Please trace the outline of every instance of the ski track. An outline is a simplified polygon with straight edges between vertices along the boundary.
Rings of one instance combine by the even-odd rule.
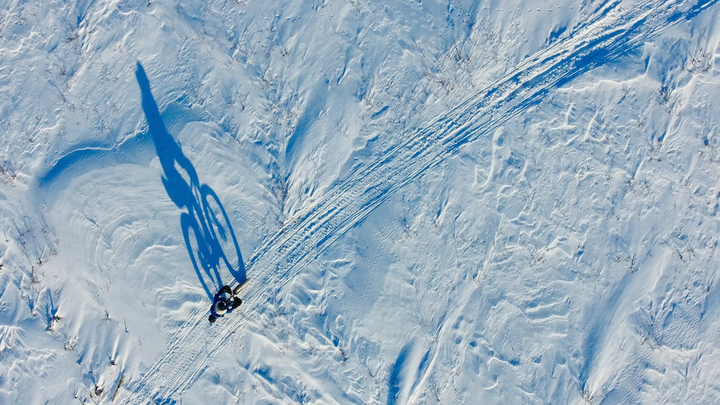
[[[378,155],[374,163],[354,170],[349,176],[333,185],[321,200],[301,212],[257,251],[247,264],[247,273],[251,283],[244,289],[243,305],[235,314],[210,327],[204,309],[195,311],[172,338],[167,351],[131,389],[122,395],[120,403],[141,404],[153,400],[159,403],[172,403],[183,395],[204,370],[212,354],[227,342],[232,334],[265,302],[273,301],[276,294],[302,270],[304,264],[315,258],[327,247],[364,218],[403,186],[458,151],[461,146],[487,135],[502,124],[524,112],[550,91],[588,71],[618,57],[675,24],[690,19],[719,1],[707,0],[696,2],[680,0],[664,2],[640,1],[627,10],[616,0],[605,3],[593,16],[567,36],[522,62],[515,70],[436,119],[403,142],[390,147]],[[234,281],[229,277],[224,283],[230,284]]]

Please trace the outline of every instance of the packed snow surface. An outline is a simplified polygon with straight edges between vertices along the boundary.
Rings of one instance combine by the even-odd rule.
[[[718,0],[492,0],[122,1],[7,1],[0,3],[0,381],[0,403],[36,404],[119,403],[143,404],[316,403],[323,404],[720,403],[720,5]],[[212,295],[223,285],[244,282],[242,307],[211,325],[207,318]]]

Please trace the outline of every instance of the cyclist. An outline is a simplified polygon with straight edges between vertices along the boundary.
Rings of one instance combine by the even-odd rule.
[[[209,322],[214,323],[216,319],[222,317],[241,305],[242,301],[233,291],[229,286],[225,285],[215,294],[211,308],[211,314],[209,317]]]

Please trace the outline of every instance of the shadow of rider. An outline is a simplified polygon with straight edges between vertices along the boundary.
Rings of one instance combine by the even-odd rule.
[[[213,297],[212,291],[217,291],[223,285],[219,267],[222,261],[226,264],[231,275],[241,284],[246,278],[244,265],[237,241],[226,213],[215,192],[208,186],[200,183],[197,173],[191,162],[183,153],[181,147],[167,130],[163,122],[157,105],[151,91],[149,81],[142,65],[138,61],[136,75],[142,96],[142,106],[149,128],[164,174],[162,181],[167,194],[178,208],[188,210],[181,215],[181,223],[188,251],[199,279],[209,297]],[[220,239],[232,244],[238,259],[237,268],[227,258],[220,243]],[[190,236],[191,230],[197,242],[197,252],[194,252]],[[214,201],[220,212],[215,212],[208,201]],[[205,281],[206,276],[213,285],[209,286]]]

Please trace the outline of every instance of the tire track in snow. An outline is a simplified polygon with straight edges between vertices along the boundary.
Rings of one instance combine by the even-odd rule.
[[[305,209],[260,248],[246,265],[251,284],[244,289],[244,304],[236,313],[212,327],[207,323],[205,310],[196,310],[172,338],[167,351],[123,399],[122,403],[139,404],[154,400],[161,403],[170,402],[184,393],[206,368],[212,354],[227,342],[234,331],[243,325],[246,318],[256,314],[263,303],[271,300],[309,262],[403,186],[447,158],[457,153],[460,147],[484,136],[537,103],[549,92],[590,70],[618,57],[675,24],[689,19],[715,4],[718,0],[685,1],[679,0],[660,2],[649,0],[636,2],[629,8],[623,7],[620,0],[606,2],[590,19],[566,37],[522,62],[515,70],[436,119],[404,141],[390,147],[377,155],[377,160],[369,165],[357,168],[346,178],[335,183],[317,203]]]

